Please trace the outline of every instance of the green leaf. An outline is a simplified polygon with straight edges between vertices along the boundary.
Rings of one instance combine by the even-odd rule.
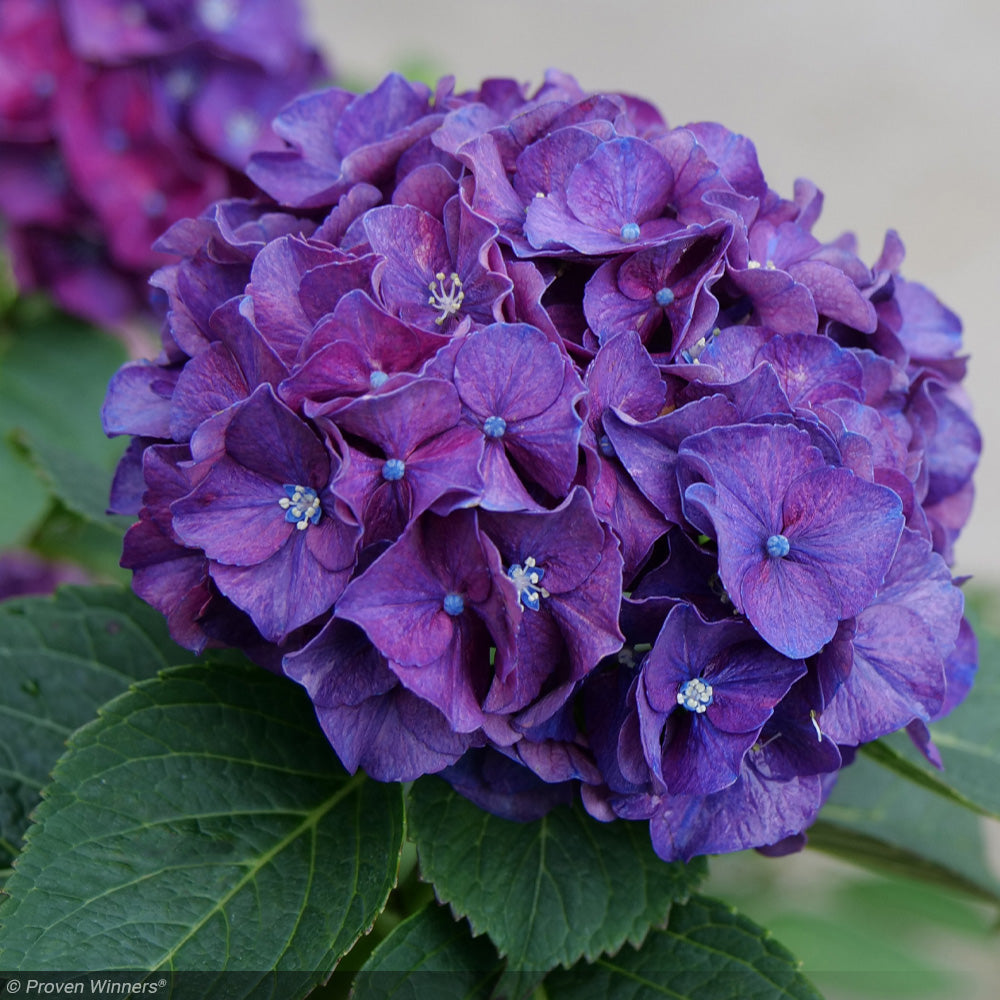
[[[488,1000],[504,965],[487,936],[473,938],[466,921],[454,921],[445,908],[431,904],[398,924],[374,951],[357,976],[352,995],[355,1000],[382,1000],[390,997],[394,1000],[459,1000]]]
[[[940,772],[927,762],[904,733],[893,734],[865,747],[864,752],[881,764],[943,797],[987,816],[1000,818],[1000,654],[1000,639],[985,627],[983,619],[970,614],[980,645],[980,666],[971,694],[952,713],[930,727],[933,739],[941,754],[944,769]]]
[[[879,871],[916,878],[955,889],[992,903],[1000,903],[1000,882],[987,867],[981,818],[962,806],[943,799],[923,787],[916,787],[862,755],[840,774],[838,782],[817,823],[809,829],[810,846]]]
[[[20,300],[0,318],[0,480],[8,486],[0,503],[0,546],[23,545],[49,512],[48,492],[60,496],[67,506],[90,517],[105,507],[112,471],[125,446],[125,439],[109,440],[102,431],[100,413],[108,381],[127,356],[123,345],[117,340],[56,311],[40,300]],[[34,457],[29,461],[22,453],[26,446]]]
[[[0,604],[0,727],[0,867],[7,865],[19,847],[29,816],[71,732],[93,719],[100,705],[123,692],[135,681],[153,676],[163,667],[191,661],[193,654],[175,645],[169,638],[163,617],[127,591],[112,587],[70,588],[59,591],[54,597],[13,599]]]
[[[557,970],[546,977],[544,987],[548,1000],[640,1000],[647,998],[668,998],[672,1000],[816,1000],[820,995],[798,969],[798,963],[790,953],[761,928],[719,901],[697,896],[685,905],[674,905],[666,929],[652,932],[639,950],[626,946],[614,957],[601,957],[592,965],[581,963],[568,971]]]
[[[117,583],[123,586],[128,585],[132,573],[119,567],[122,551],[122,540],[120,536],[79,517],[68,510],[56,500],[45,519],[37,526],[30,540],[30,549],[45,558],[59,562],[68,561],[77,565],[95,576],[102,583]]]
[[[106,513],[110,496],[111,473],[95,462],[50,442],[37,441],[22,433],[19,443],[26,457],[45,486],[72,513],[119,538],[116,548],[120,551],[120,538],[134,519],[120,516],[111,516]]]
[[[17,328],[0,341],[0,437],[7,438],[13,431],[22,430],[33,442],[61,448],[110,472],[124,447],[124,441],[107,439],[101,427],[100,413],[109,379],[127,358],[125,349],[119,341],[88,326],[51,310],[25,310],[18,319]]]
[[[0,966],[12,970],[199,970],[303,972],[309,975],[274,979],[279,995],[301,996],[320,981],[380,913],[395,881],[404,829],[401,787],[345,774],[322,734],[307,696],[296,685],[252,665],[225,664],[171,668],[109,703],[94,722],[76,733],[55,772],[6,888],[11,897],[0,909]]]
[[[651,926],[666,920],[672,901],[686,898],[707,871],[703,859],[687,865],[663,862],[653,852],[645,824],[621,822],[601,825],[580,808],[558,808],[535,823],[509,822],[481,810],[437,778],[425,778],[413,785],[408,816],[419,855],[422,877],[433,882],[438,898],[469,919],[474,934],[487,933],[513,969],[543,970],[618,949],[625,941],[641,942]]]
[[[48,504],[43,496],[40,504],[35,485],[35,473],[27,459],[7,440],[0,440],[0,481],[4,486],[0,491],[0,550],[25,545],[33,528],[44,514]]]

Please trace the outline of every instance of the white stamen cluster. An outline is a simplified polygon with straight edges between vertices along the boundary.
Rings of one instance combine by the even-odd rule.
[[[447,318],[458,313],[460,309],[465,296],[459,276],[454,272],[446,276],[444,272],[437,272],[435,279],[427,286],[432,294],[428,299],[428,304],[441,311],[441,315],[434,321],[439,325],[443,324]]]
[[[705,713],[713,700],[713,686],[700,677],[687,680],[677,693],[677,703],[689,711],[699,714]]]

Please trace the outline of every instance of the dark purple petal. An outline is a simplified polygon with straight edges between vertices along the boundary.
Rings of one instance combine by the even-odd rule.
[[[310,644],[283,659],[284,672],[304,686],[314,704],[321,726],[347,770],[353,774],[359,766],[379,781],[410,781],[422,775],[435,772],[456,761],[466,749],[470,739],[452,732],[442,714],[401,687],[381,656],[359,628],[339,619],[333,619]]]
[[[250,615],[262,635],[270,641],[280,643],[293,631],[331,609],[352,574],[353,560],[339,567],[337,571],[315,558],[305,532],[292,531],[286,542],[269,558],[251,565],[229,565],[214,561],[210,566],[210,572],[221,592]],[[328,549],[335,548],[345,557],[353,554],[353,547],[344,543],[343,534],[330,517],[310,527],[308,531],[332,536]]]
[[[793,778],[787,781],[772,781],[746,763],[739,781],[712,795],[705,797],[667,797],[661,800],[650,822],[650,833],[654,849],[663,860],[689,860],[696,855],[730,852],[777,843],[805,829],[815,818],[823,799],[822,781],[816,776]]]
[[[405,534],[348,586],[338,604],[338,615],[360,625],[406,687],[438,708],[457,732],[472,732],[484,723],[482,703],[490,675],[489,645],[497,647],[497,670],[504,671],[519,613],[511,584],[503,575],[497,550],[479,533],[474,513],[461,510],[444,519],[428,515],[412,524]]]

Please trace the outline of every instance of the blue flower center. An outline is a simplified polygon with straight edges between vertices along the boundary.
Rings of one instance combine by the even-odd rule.
[[[388,374],[380,370],[373,370],[370,375],[370,385],[372,389],[376,389],[385,384],[389,377]]]
[[[309,525],[318,523],[322,514],[321,503],[317,494],[313,489],[299,485],[282,484],[287,496],[279,499],[278,504],[285,512],[285,521],[296,525],[297,530],[305,530]]]
[[[673,291],[668,287],[662,287],[655,294],[655,302],[661,307],[666,307],[673,303],[675,297]]]
[[[641,233],[639,225],[634,222],[630,222],[623,225],[620,230],[620,237],[623,242],[630,243],[636,242],[640,237]]]
[[[769,557],[774,558],[782,558],[788,555],[791,547],[788,539],[783,534],[774,534],[769,537],[766,542],[766,550]]]
[[[483,424],[483,430],[485,435],[491,438],[499,438],[503,436],[507,428],[506,420],[498,415],[492,415],[487,417]]]
[[[385,480],[392,482],[396,482],[403,478],[405,471],[405,464],[403,460],[395,458],[386,460],[382,468],[382,475]]]
[[[537,566],[536,561],[533,557],[528,557],[523,564],[512,564],[507,571],[508,578],[513,582],[517,592],[517,600],[520,605],[534,611],[539,610],[541,597],[550,597],[549,591],[539,585],[544,575],[544,569]]]
[[[607,434],[602,434],[598,440],[598,446],[600,451],[605,457],[610,458],[615,457],[615,451],[612,443]]]
[[[700,677],[688,680],[681,687],[677,695],[677,703],[687,710],[699,714],[704,714],[713,701],[713,686]]]
[[[464,601],[461,595],[454,593],[448,593],[443,600],[443,610],[452,617],[457,616],[463,613],[464,609]]]
[[[440,315],[436,318],[435,323],[440,326],[445,320],[459,312],[465,296],[459,276],[455,271],[446,276],[444,272],[438,272],[435,276],[435,280],[429,283],[428,287],[431,293],[427,304],[440,311]]]

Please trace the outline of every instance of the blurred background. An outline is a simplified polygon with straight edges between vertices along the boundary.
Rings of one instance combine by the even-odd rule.
[[[826,193],[825,210],[815,231],[822,240],[853,230],[868,264],[877,259],[886,229],[897,229],[908,251],[903,276],[925,284],[963,318],[971,362],[967,384],[986,445],[978,475],[976,510],[958,545],[957,573],[974,577],[973,588],[1000,588],[1000,534],[992,521],[1000,510],[1000,456],[991,443],[1000,440],[1000,345],[992,318],[1000,283],[1000,138],[999,5],[978,0],[944,4],[937,0],[843,0],[835,5],[773,0],[765,4],[720,0],[703,4],[639,0],[508,0],[501,4],[367,0],[364,4],[308,0],[312,27],[346,87],[369,87],[392,68],[427,80],[453,73],[460,91],[494,75],[538,85],[547,66],[573,73],[585,88],[632,92],[654,102],[673,125],[712,119],[751,137],[770,186],[790,197],[795,177],[808,177]],[[829,999],[901,997],[993,1000],[1000,981],[1000,939],[995,932],[996,908],[906,880],[866,874],[855,866],[811,851],[775,862],[752,854],[715,860],[709,889],[766,926],[803,961],[807,972]],[[995,823],[986,829],[991,878],[1000,877],[1000,840]],[[987,612],[987,626],[1000,622],[995,612]]]

